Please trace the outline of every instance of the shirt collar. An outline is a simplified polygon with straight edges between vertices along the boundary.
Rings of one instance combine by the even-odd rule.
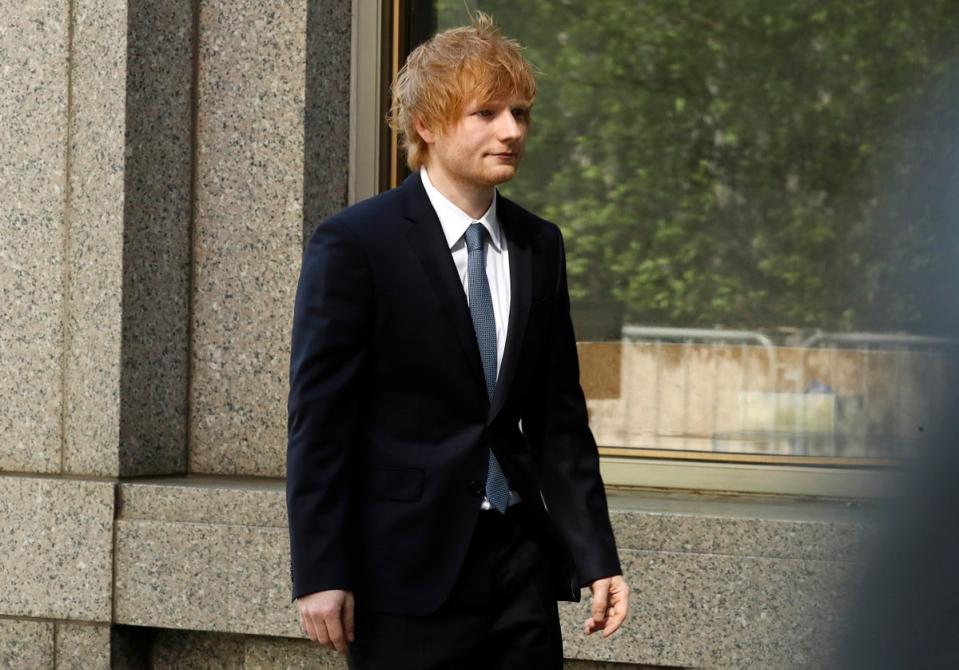
[[[498,195],[495,189],[493,198],[489,208],[478,220],[472,218],[455,205],[430,182],[425,166],[420,168],[421,178],[428,197],[440,221],[448,245],[451,250],[464,236],[469,225],[478,221],[486,228],[490,242],[497,251],[503,251],[502,231],[496,214],[496,207]]]

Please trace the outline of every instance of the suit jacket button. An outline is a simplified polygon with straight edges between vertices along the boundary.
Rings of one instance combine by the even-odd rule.
[[[470,489],[474,494],[479,495],[484,492],[484,487],[482,483],[478,480],[472,480],[470,483]]]

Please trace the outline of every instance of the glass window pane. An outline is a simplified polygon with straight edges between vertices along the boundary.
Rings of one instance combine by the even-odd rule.
[[[953,287],[959,286],[956,208],[959,189],[959,116],[954,102],[959,94],[959,17],[954,0],[842,3],[754,0],[714,3],[617,0],[485,0],[469,4],[493,15],[505,33],[526,45],[528,58],[540,71],[531,138],[519,176],[500,190],[561,227],[566,240],[573,311],[592,426],[606,453],[833,463],[897,459],[922,447],[942,409],[956,344],[943,336],[955,323]],[[468,21],[461,0],[412,3],[434,31]]]

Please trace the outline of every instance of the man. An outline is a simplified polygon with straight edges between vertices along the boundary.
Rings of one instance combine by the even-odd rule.
[[[396,81],[391,121],[401,134],[413,174],[397,188],[357,204],[321,223],[307,244],[296,297],[292,341],[287,493],[290,526],[293,588],[305,634],[348,655],[352,668],[562,668],[562,649],[556,600],[579,600],[581,586],[590,586],[594,602],[583,631],[613,634],[627,615],[628,589],[621,572],[581,388],[559,229],[497,194],[494,186],[513,178],[522,157],[536,84],[517,44],[502,37],[487,16],[479,14],[470,26],[440,33],[412,53]]]

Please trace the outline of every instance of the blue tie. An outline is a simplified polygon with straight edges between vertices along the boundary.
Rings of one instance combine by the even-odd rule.
[[[496,327],[492,299],[486,272],[486,264],[484,242],[486,230],[481,223],[472,223],[464,234],[468,251],[468,282],[469,306],[481,357],[488,395],[491,404],[494,395],[497,372],[497,354]],[[488,473],[486,483],[486,496],[492,506],[501,513],[505,513],[509,500],[509,489],[505,475],[492,450],[489,450]]]

